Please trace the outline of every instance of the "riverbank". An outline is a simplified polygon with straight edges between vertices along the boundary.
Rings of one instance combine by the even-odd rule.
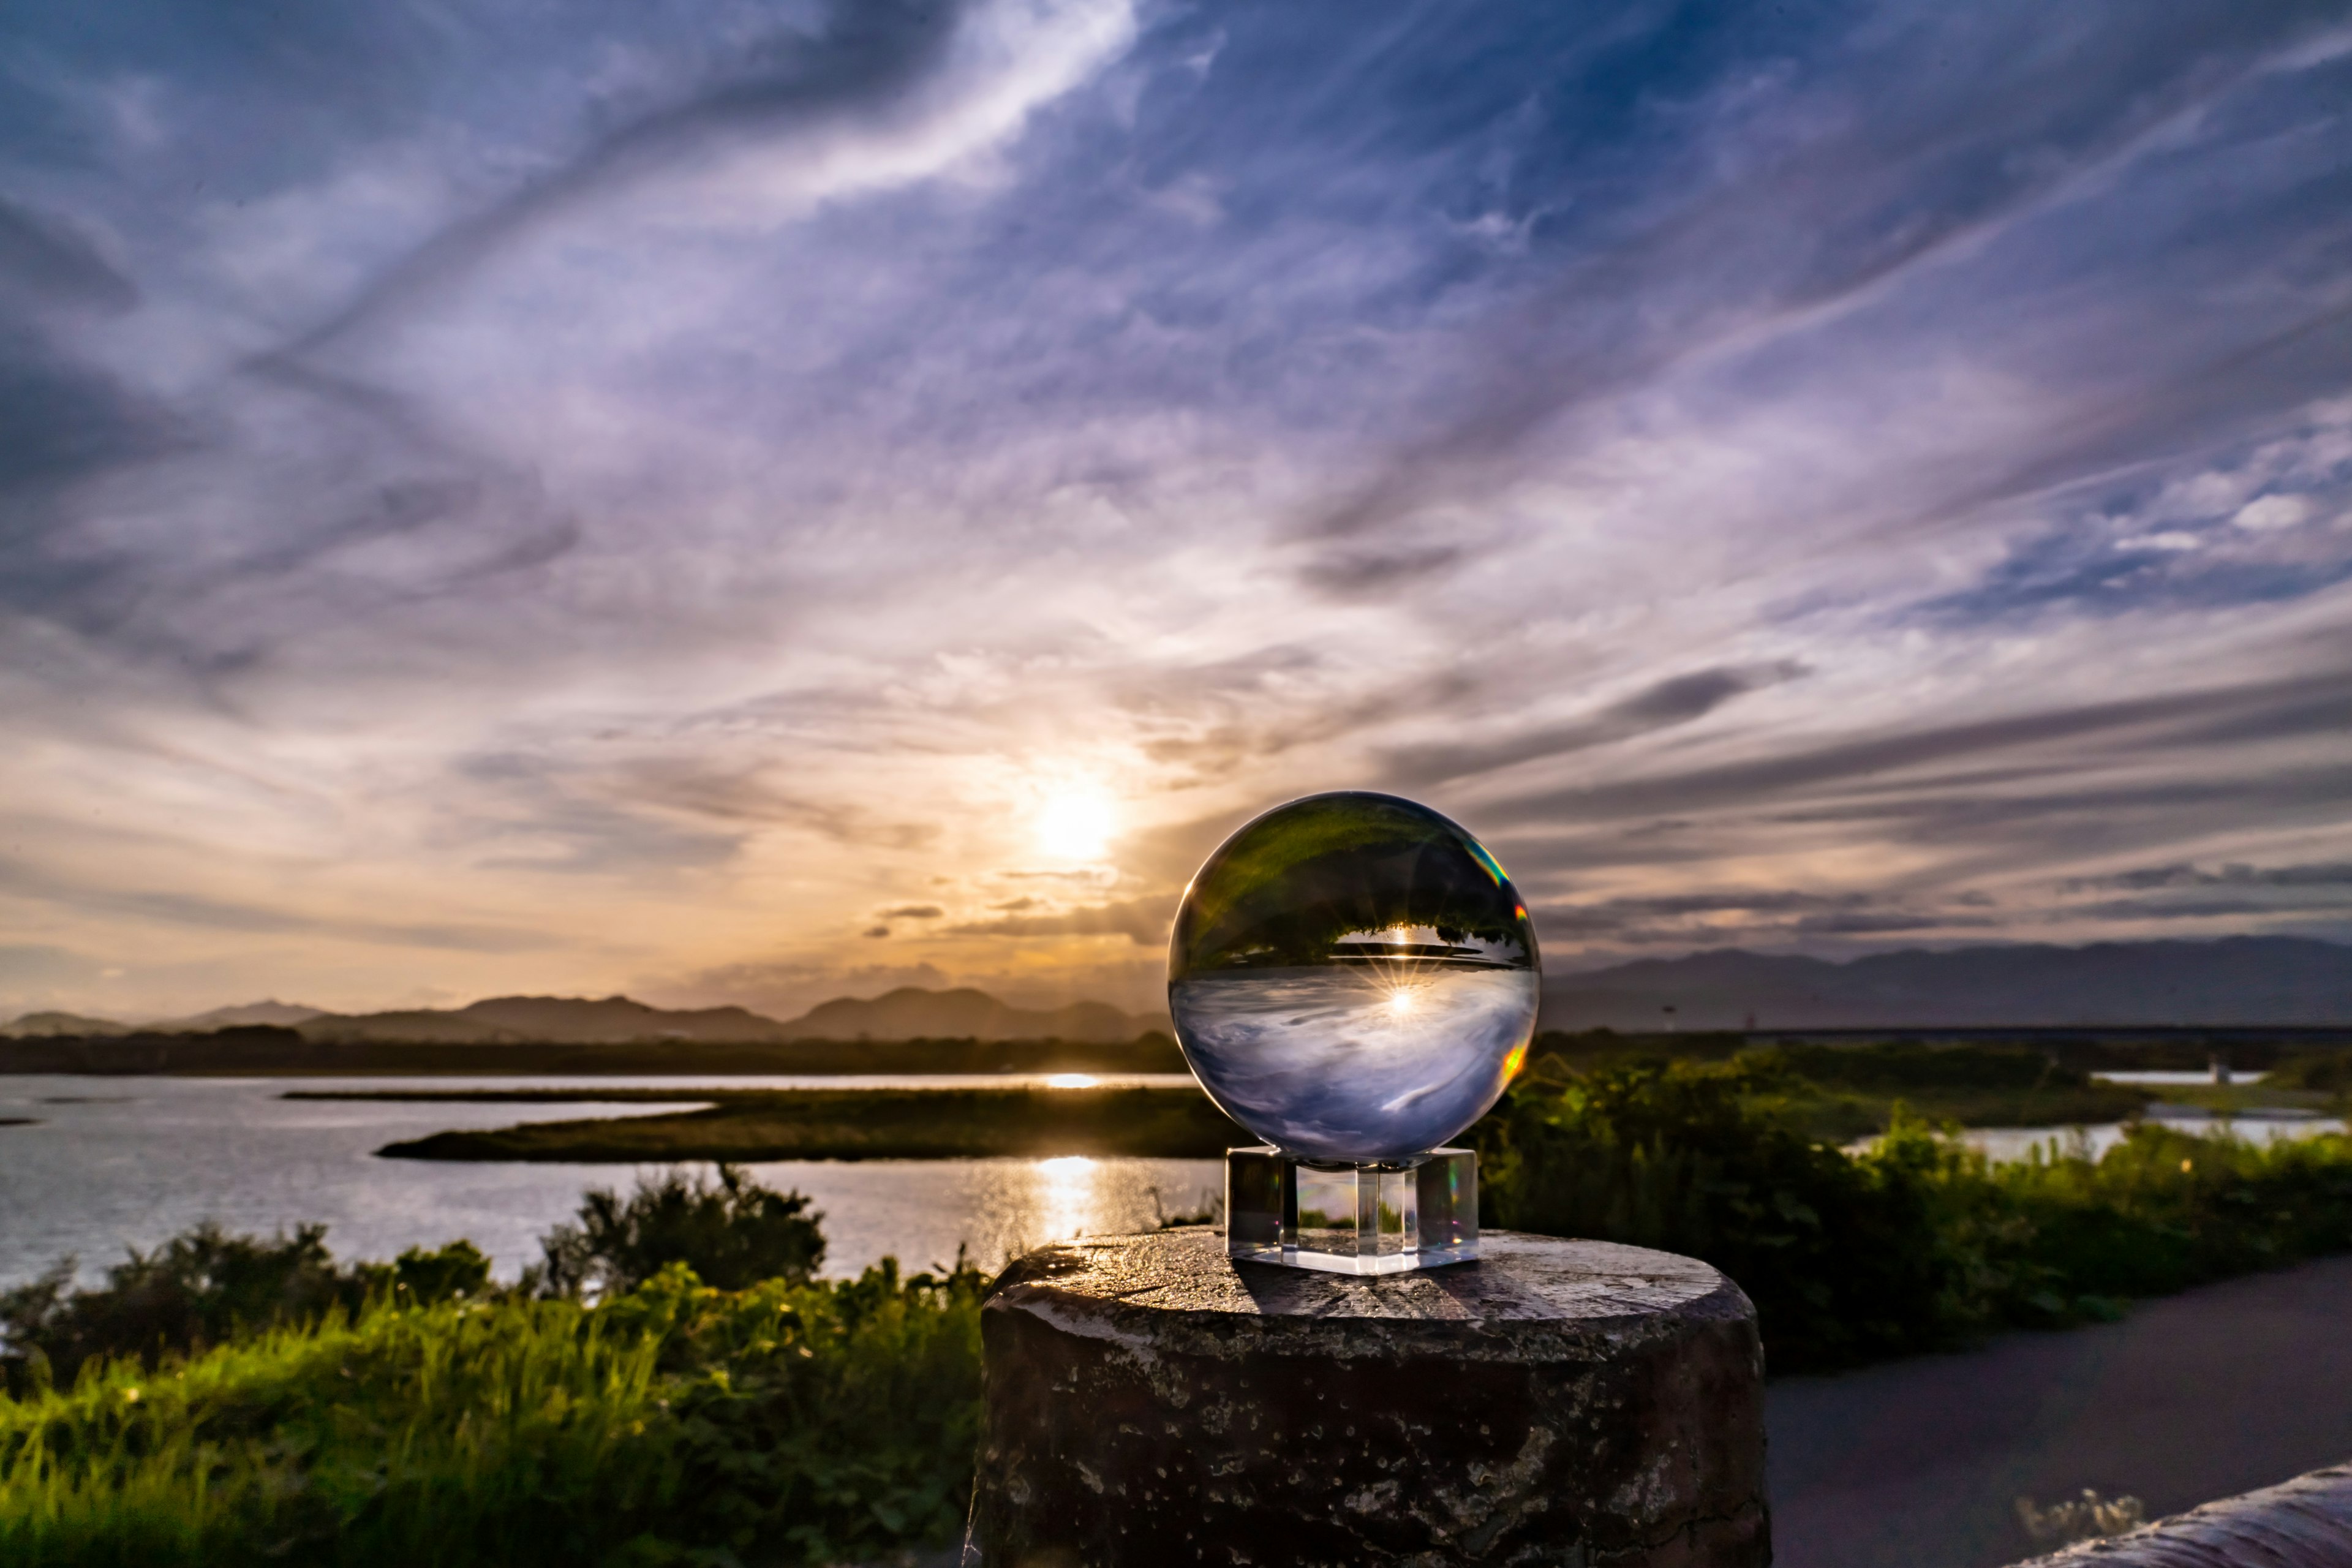
[[[717,1103],[686,1112],[533,1123],[496,1130],[450,1131],[386,1144],[377,1152],[385,1157],[423,1160],[644,1163],[695,1160],[732,1161],[1101,1157],[1208,1158],[1253,1141],[1196,1089],[972,1089],[749,1091],[711,1096]],[[529,1091],[500,1090],[482,1098],[507,1100],[533,1099]],[[469,1100],[462,1090],[412,1097]],[[664,1098],[658,1091],[636,1091],[647,1100]]]
[[[377,1152],[389,1159],[636,1163],[687,1160],[772,1161],[1105,1156],[1213,1158],[1256,1139],[1222,1115],[1196,1089],[1098,1089],[725,1090],[404,1091],[292,1093],[287,1099],[481,1104],[711,1100],[709,1106],[660,1115],[584,1118],[488,1130],[458,1130],[387,1144]],[[2075,1094],[1903,1097],[1842,1094],[1771,1099],[1764,1107],[1821,1141],[1851,1140],[1885,1131],[1900,1104],[1936,1123],[1983,1129],[2106,1122],[2139,1110],[2145,1100]]]
[[[1211,1157],[1257,1140],[1223,1117],[1197,1088],[998,1087],[983,1084],[967,1088],[734,1089],[724,1086],[468,1089],[291,1090],[283,1099],[479,1105],[709,1101],[695,1109],[664,1115],[586,1118],[490,1130],[464,1130],[388,1144],[379,1152],[388,1157],[465,1161],[635,1162],[698,1159],[762,1161],[1095,1156]],[[1897,1089],[1828,1085],[1784,1076],[1764,1083],[1746,1098],[1757,1111],[1814,1141],[1844,1144],[1887,1131],[1900,1112],[1939,1125],[2007,1129],[2111,1123],[2137,1114],[2151,1102],[2147,1092],[2120,1086],[2036,1083],[1991,1087],[1921,1085]]]

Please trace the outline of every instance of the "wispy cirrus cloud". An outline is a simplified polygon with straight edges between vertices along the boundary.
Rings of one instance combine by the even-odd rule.
[[[2352,586],[2352,296],[2344,281],[2352,14],[2324,2],[2183,10],[1855,1],[1791,12],[1652,7],[1134,6],[1124,0],[736,1],[690,16],[604,3],[320,5],[270,19],[126,0],[102,31],[26,12],[0,26],[0,627],[11,857],[0,914],[44,951],[48,1000],[152,984],[155,1011],[194,1009],[190,973],[342,1006],[436,988],[610,990],[782,1004],[903,975],[1145,1005],[1161,925],[1199,856],[1255,810],[1310,788],[1375,785],[1421,794],[1490,837],[1545,918],[1555,959],[1741,940],[1818,949],[2152,930],[2352,930],[2323,885],[2228,879],[2352,857],[2345,731]]]
[[[1165,942],[1174,910],[1174,900],[1163,896],[1093,905],[1078,905],[1055,911],[1009,913],[949,927],[947,934],[964,937],[1120,937],[1137,945],[1156,947]]]
[[[2250,888],[2352,888],[2352,861],[2262,866],[2238,863],[2205,868],[2185,863],[2140,868],[2076,881],[2072,887],[2135,889],[2229,887]]]

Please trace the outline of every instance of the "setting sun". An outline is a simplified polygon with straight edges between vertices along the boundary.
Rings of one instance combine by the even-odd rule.
[[[1058,789],[1044,796],[1034,822],[1037,846],[1047,855],[1066,860],[1095,861],[1103,858],[1115,827],[1111,801],[1102,791],[1089,786],[1074,786]]]

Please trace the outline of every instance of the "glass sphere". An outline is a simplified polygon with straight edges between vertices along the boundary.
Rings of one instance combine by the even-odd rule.
[[[1306,796],[1263,815],[1239,829],[1208,858],[1185,892],[1171,936],[1169,996],[1176,1033],[1190,1067],[1219,1108],[1255,1136],[1297,1159],[1360,1163],[1411,1161],[1458,1134],[1491,1107],[1523,1063],[1538,1016],[1539,973],[1535,934],[1524,903],[1494,858],[1462,827],[1422,805],[1381,794],[1345,792]]]

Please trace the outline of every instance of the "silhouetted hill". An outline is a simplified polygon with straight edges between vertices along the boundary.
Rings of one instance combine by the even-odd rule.
[[[971,987],[935,992],[907,986],[869,1000],[844,998],[823,1004],[782,1026],[786,1038],[866,1039],[968,1038],[988,1041],[1050,1038],[1089,1043],[1123,1043],[1155,1026],[1103,1003],[1083,1002],[1046,1010],[1021,1009]]]
[[[93,1037],[125,1035],[131,1032],[130,1026],[105,1019],[56,1011],[43,1011],[23,1015],[0,1027],[0,1037],[33,1038],[56,1037]]]
[[[780,1041],[784,1027],[774,1020],[736,1006],[690,1010],[660,1009],[620,995],[603,999],[518,996],[488,999],[455,1010],[415,1009],[361,1015],[317,1015],[297,1025],[304,1038],[318,1041],[398,1041],[496,1044],[530,1042],[593,1043],[673,1040],[709,1042]]]
[[[1126,1043],[1154,1026],[1102,1003],[1079,1003],[1045,1010],[1017,1008],[977,989],[930,991],[908,987],[873,999],[836,998],[787,1023],[734,1006],[688,1010],[660,1009],[628,998],[502,997],[452,1010],[415,1009],[362,1015],[313,1015],[295,1024],[305,1039],[320,1042],[537,1043],[597,1044],[671,1040],[713,1043],[940,1039],[1006,1040],[1056,1039],[1079,1043]]]
[[[205,1032],[223,1028],[258,1026],[292,1026],[322,1016],[324,1010],[310,1006],[281,1003],[273,998],[255,1003],[220,1007],[189,1016],[153,1022],[142,1026],[151,1031]]]
[[[2023,944],[1937,952],[1906,950],[1838,963],[1727,949],[1554,977],[1545,986],[1543,1023],[1547,1028],[1655,1030],[1670,1005],[1682,1028],[1766,1028],[2059,1026],[2167,1025],[2352,1025],[2352,947],[2296,937],[2240,937],[2208,942],[2173,941],[2100,943],[2082,947]]]

